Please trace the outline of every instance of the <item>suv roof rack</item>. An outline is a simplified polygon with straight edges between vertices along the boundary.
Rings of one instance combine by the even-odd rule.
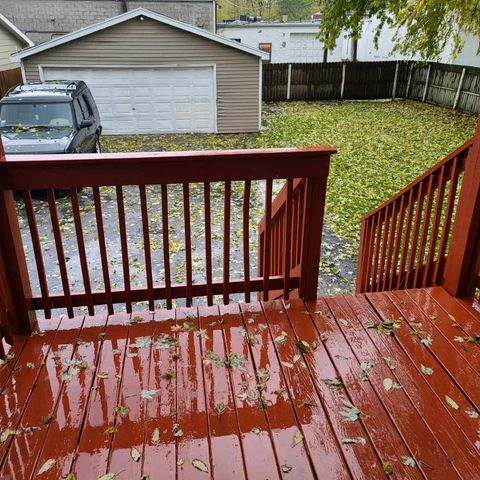
[[[9,89],[5,95],[6,97],[10,94],[18,94],[29,91],[33,91],[52,90],[51,88],[42,88],[42,86],[52,86],[56,84],[59,86],[53,90],[58,91],[65,91],[65,93],[74,92],[80,88],[83,81],[59,80],[51,81],[40,82],[34,83],[26,84],[19,84],[14,86]],[[27,88],[32,87],[34,88]]]

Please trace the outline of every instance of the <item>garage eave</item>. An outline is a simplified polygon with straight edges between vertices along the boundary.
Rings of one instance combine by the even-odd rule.
[[[269,54],[253,47],[248,46],[227,38],[190,25],[154,12],[144,8],[138,8],[128,12],[79,30],[72,32],[39,45],[30,47],[11,55],[10,58],[13,62],[18,62],[26,58],[36,54],[67,43],[135,18],[145,17],[199,36],[258,57],[264,60],[269,60]]]

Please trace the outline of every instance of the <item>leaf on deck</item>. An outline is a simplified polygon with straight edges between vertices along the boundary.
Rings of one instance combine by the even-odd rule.
[[[55,465],[56,461],[56,460],[52,458],[50,459],[49,459],[42,465],[37,474],[38,475],[40,475],[48,471]]]
[[[447,395],[445,395],[445,398],[448,405],[455,410],[457,410],[459,409],[459,405],[450,397]]]
[[[192,462],[193,467],[203,472],[209,473],[207,472],[209,471],[207,465],[202,461],[198,459],[194,459]]]

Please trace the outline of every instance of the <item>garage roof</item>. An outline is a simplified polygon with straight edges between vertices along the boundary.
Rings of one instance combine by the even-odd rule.
[[[51,40],[42,44],[28,48],[14,54],[10,57],[12,61],[19,61],[24,58],[34,55],[38,53],[72,41],[113,26],[138,17],[145,17],[171,26],[211,40],[235,49],[243,51],[249,54],[257,56],[265,60],[269,60],[269,54],[260,50],[221,36],[151,11],[144,8],[138,8],[128,12],[79,30]]]
[[[4,15],[0,14],[0,24],[7,30],[17,38],[25,45],[31,47],[35,44],[19,29],[7,18]]]

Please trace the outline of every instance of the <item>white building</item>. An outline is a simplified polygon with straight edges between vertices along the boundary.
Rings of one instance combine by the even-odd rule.
[[[319,26],[319,21],[300,22],[237,22],[218,24],[217,29],[218,34],[253,47],[259,48],[270,52],[271,58],[271,63],[316,63],[324,61],[324,45],[317,38]],[[393,51],[395,29],[384,26],[376,48],[374,38],[378,22],[377,18],[370,18],[364,21],[361,38],[357,41],[357,61],[419,60],[419,57],[405,56]],[[465,36],[465,46],[455,60],[451,58],[452,47],[447,47],[439,62],[480,67],[480,55],[478,55],[479,39],[472,36]],[[338,39],[336,47],[333,51],[329,51],[327,58],[329,62],[335,62],[347,60],[353,60],[353,40],[345,34]]]

